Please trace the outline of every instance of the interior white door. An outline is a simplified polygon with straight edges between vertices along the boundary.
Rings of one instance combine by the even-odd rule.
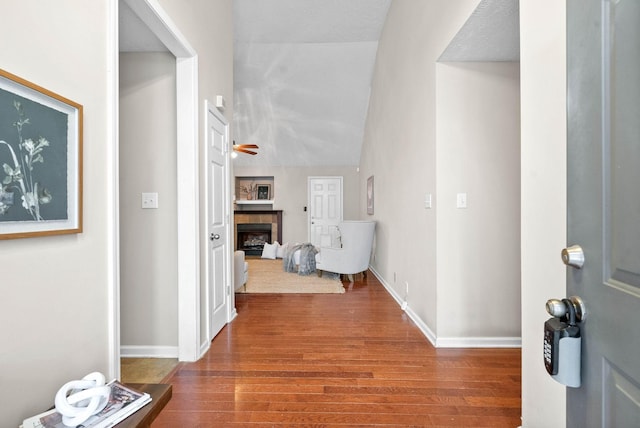
[[[226,204],[227,197],[228,125],[223,116],[214,108],[208,104],[207,108],[206,141],[207,145],[208,173],[207,177],[208,222],[207,238],[208,238],[207,294],[209,321],[209,338],[212,339],[224,326],[228,320],[230,293],[230,281],[228,277],[226,268],[229,244],[228,227],[228,216]]]
[[[583,298],[587,314],[581,326],[582,340],[582,387],[567,389],[567,426],[572,427],[640,427],[640,252],[640,78],[640,3],[636,0],[569,0],[567,4],[568,134],[568,243],[581,245],[585,259],[582,269],[567,268],[567,294]]]
[[[343,219],[343,177],[309,177],[308,182],[309,242],[317,246],[337,246],[338,242],[338,225]]]

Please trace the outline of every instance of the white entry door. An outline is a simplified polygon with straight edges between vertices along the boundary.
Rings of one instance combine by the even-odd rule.
[[[207,234],[208,244],[207,271],[207,309],[209,320],[209,339],[213,338],[228,321],[230,293],[230,280],[227,268],[229,248],[229,215],[227,206],[228,168],[228,124],[223,116],[211,105],[207,102],[206,137],[208,166],[207,175],[208,227]]]
[[[636,0],[570,0],[567,4],[567,31],[568,193],[568,243],[580,245],[584,253],[584,264],[581,269],[569,268],[567,274],[567,294],[581,296],[586,309],[586,317],[581,326],[582,342],[582,385],[578,388],[567,388],[567,427],[640,427],[640,189],[640,3]]]
[[[309,242],[316,246],[337,246],[339,241],[338,225],[343,219],[343,177],[308,177],[308,193],[309,225],[308,229],[309,235]]]

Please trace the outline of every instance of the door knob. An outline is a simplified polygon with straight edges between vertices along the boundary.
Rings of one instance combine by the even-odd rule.
[[[563,261],[565,265],[579,269],[584,265],[585,259],[584,253],[582,249],[579,245],[572,245],[562,250],[561,255]]]
[[[220,239],[220,235],[218,234],[211,233],[210,236],[210,240],[216,240]]]
[[[569,311],[568,305],[571,305],[573,310],[575,313],[575,318],[577,322],[584,321],[586,314],[586,308],[582,299],[578,296],[572,296],[565,299],[549,299],[546,303],[546,310],[551,316],[560,318],[566,315]]]

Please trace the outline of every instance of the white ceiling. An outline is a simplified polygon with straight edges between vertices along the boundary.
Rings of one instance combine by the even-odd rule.
[[[391,0],[234,0],[235,57],[234,62],[234,138],[238,144],[258,144],[260,148],[256,156],[240,154],[234,162],[239,165],[357,165],[359,160],[377,45]]]
[[[257,156],[241,154],[234,160],[235,165],[296,166],[327,165],[358,166],[378,41],[392,0],[233,0],[234,50],[234,116],[232,123],[234,140],[239,144],[256,144],[260,146]],[[482,0],[439,59],[443,61],[519,61],[518,0]],[[135,15],[124,1],[120,1],[120,51],[168,51],[165,47]]]
[[[520,53],[519,28],[519,0],[482,0],[463,26],[452,40],[439,59],[439,61],[519,61]]]
[[[152,32],[124,1],[119,1],[119,52],[167,52],[168,50],[165,46]]]

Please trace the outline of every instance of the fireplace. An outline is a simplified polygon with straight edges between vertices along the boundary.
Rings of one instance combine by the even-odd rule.
[[[265,243],[271,243],[272,233],[272,225],[269,223],[249,223],[245,224],[237,224],[237,246],[239,250],[243,250],[248,255],[261,255]]]
[[[265,242],[270,243],[274,241],[282,242],[282,210],[252,210],[240,211],[236,210],[234,213],[234,225],[235,249],[245,251],[245,254],[252,255],[261,255]]]

